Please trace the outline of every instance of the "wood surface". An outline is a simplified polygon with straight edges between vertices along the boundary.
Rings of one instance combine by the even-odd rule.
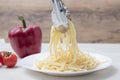
[[[68,7],[71,14],[72,20],[75,25],[75,26],[77,33],[77,38],[78,42],[85,43],[119,43],[120,41],[120,1],[118,0],[64,0],[65,3]],[[52,10],[51,4],[51,0],[0,0],[0,38],[5,38],[6,41],[9,41],[7,35],[9,30],[14,27],[18,25],[21,25],[21,23],[17,18],[17,16],[21,15],[24,16],[27,22],[27,25],[31,25],[36,24],[40,26],[42,30],[43,36],[43,42],[49,42],[51,25],[52,25],[51,18],[51,8]]]

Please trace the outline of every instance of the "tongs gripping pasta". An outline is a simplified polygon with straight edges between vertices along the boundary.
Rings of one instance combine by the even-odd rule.
[[[67,16],[69,16],[69,11],[68,11],[66,6],[64,4],[62,0],[52,0],[53,9],[52,14],[52,21],[56,29],[63,33],[65,33],[67,31],[68,27],[68,20]]]

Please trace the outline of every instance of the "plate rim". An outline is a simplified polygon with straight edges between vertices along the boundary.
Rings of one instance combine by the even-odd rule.
[[[87,54],[93,55],[102,56],[103,57],[107,57],[105,58],[109,61],[109,65],[99,68],[97,68],[85,71],[73,72],[61,72],[46,70],[41,70],[36,68],[38,67],[34,68],[36,67],[32,68],[34,67],[29,67],[23,64],[24,63],[24,59],[25,61],[26,59],[31,57],[38,56],[39,54],[39,56],[44,54],[45,55],[44,53],[49,53],[47,52],[43,52],[42,54],[40,53],[31,55],[24,58],[20,60],[19,65],[24,68],[34,71],[36,71],[42,73],[53,75],[55,75],[60,76],[58,75],[62,76],[61,75],[65,76],[74,75],[79,75],[83,74],[88,73],[99,71],[107,68],[111,66],[112,64],[112,59],[109,57],[101,54],[90,52]],[[33,63],[33,65],[34,65],[34,64]],[[101,63],[101,65],[102,65],[102,64]],[[99,66],[100,66],[100,65],[99,64]]]

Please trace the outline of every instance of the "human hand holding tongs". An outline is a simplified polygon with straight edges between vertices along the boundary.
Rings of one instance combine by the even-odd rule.
[[[70,15],[68,10],[67,9],[67,8],[63,2],[62,0],[52,0],[53,11],[52,12],[52,21],[56,29],[61,32],[64,33],[67,31],[68,27],[68,19],[70,19]]]

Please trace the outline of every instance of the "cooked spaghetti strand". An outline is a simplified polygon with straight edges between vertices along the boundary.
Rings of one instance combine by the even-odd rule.
[[[99,63],[95,58],[88,54],[84,53],[79,50],[76,38],[76,32],[73,24],[70,20],[69,22],[69,27],[67,32],[66,33],[62,33],[56,30],[54,26],[53,25],[51,30],[50,47],[50,54],[46,59],[38,61],[37,64],[37,68],[41,69],[42,70],[49,70],[62,72],[69,71],[75,72],[78,71],[84,71],[95,68],[99,65]]]

